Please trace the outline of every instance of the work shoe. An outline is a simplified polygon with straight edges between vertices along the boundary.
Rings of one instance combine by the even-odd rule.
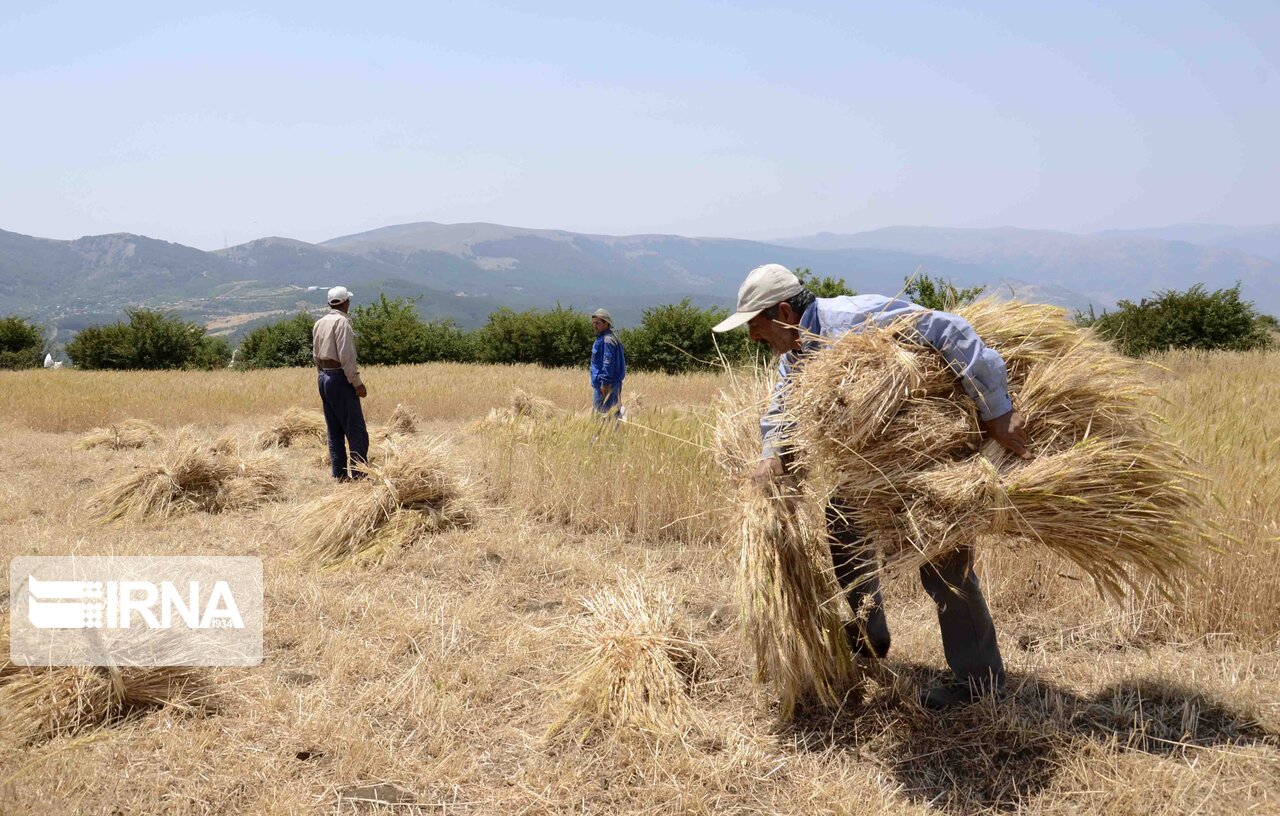
[[[997,701],[1004,699],[1005,691],[1002,682],[996,685],[993,692],[990,682],[981,682],[974,680],[956,680],[926,690],[921,696],[921,706],[927,710],[938,712],[978,703],[985,698],[993,698]]]

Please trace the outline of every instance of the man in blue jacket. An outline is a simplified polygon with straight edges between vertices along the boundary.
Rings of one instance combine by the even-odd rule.
[[[751,478],[764,483],[785,473],[788,453],[780,448],[785,387],[789,376],[818,343],[802,343],[802,337],[814,336],[832,339],[870,324],[886,325],[907,314],[917,313],[916,332],[936,349],[956,373],[964,390],[976,402],[982,432],[1018,455],[1028,458],[1024,417],[1011,406],[1004,360],[985,345],[963,318],[943,312],[927,310],[908,301],[876,295],[816,298],[789,269],[775,263],[752,269],[739,291],[736,311],[713,329],[719,333],[747,324],[751,340],[768,345],[779,358],[779,381],[761,421],[763,442],[761,459]],[[1002,692],[1005,675],[992,620],[973,567],[973,551],[969,546],[926,564],[920,571],[922,584],[936,604],[945,656],[954,676],[952,681],[928,690],[921,699],[926,709],[939,710],[969,703],[984,694]],[[855,614],[867,603],[869,611],[864,620],[854,620],[847,633],[856,655],[885,657],[891,642],[876,574],[877,557],[837,500],[826,511],[834,571]]]
[[[623,347],[612,328],[613,321],[609,312],[602,308],[592,314],[591,320],[597,336],[593,344],[590,365],[590,381],[594,391],[593,400],[594,411],[602,415],[613,415],[616,419],[621,397],[622,384],[626,373],[626,365]]]

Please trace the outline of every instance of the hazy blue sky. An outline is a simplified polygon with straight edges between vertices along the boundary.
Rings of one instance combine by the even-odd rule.
[[[478,221],[607,233],[665,232],[762,238],[907,224],[1095,229],[1200,221],[1247,225],[1280,221],[1280,2],[956,3],[633,3],[273,3],[220,2],[218,12],[192,13],[187,3],[5,2],[0,16],[0,228],[52,238],[128,230],[209,249],[271,234],[313,241],[409,220]]]

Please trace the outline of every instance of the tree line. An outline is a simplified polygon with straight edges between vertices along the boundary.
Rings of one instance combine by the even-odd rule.
[[[581,366],[588,357],[595,335],[586,312],[559,305],[552,309],[496,310],[479,329],[465,330],[449,319],[426,321],[418,314],[414,299],[380,296],[378,300],[351,309],[362,364],[408,364],[432,362],[527,363],[548,366]],[[1135,356],[1168,349],[1243,350],[1271,347],[1278,329],[1275,317],[1258,314],[1250,303],[1241,299],[1238,286],[1211,292],[1199,285],[1182,292],[1165,290],[1139,302],[1121,301],[1115,311],[1079,313],[1075,318],[1113,341],[1122,352]],[[233,349],[224,338],[208,336],[203,326],[158,309],[133,308],[125,310],[126,321],[84,328],[64,349],[76,366],[87,369],[212,369],[232,365]],[[743,330],[715,336],[710,328],[729,314],[724,308],[699,308],[688,300],[646,308],[638,326],[618,330],[631,369],[680,373],[748,360],[758,353]],[[310,367],[312,313],[302,312],[249,331],[234,352],[234,368]],[[39,367],[47,350],[41,327],[21,317],[0,318],[0,368]],[[983,287],[957,288],[949,281],[922,276],[907,280],[903,296],[927,308],[950,310],[983,294]],[[820,298],[854,293],[841,278],[819,277],[801,268],[798,275]]]

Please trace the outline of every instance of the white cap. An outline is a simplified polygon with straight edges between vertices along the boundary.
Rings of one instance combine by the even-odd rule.
[[[604,320],[612,326],[613,322],[611,315],[606,309],[600,308],[595,311],[591,316],[593,318],[600,318]]]
[[[804,287],[798,277],[786,267],[779,264],[768,264],[752,269],[739,289],[736,312],[712,328],[716,332],[725,332],[741,326],[766,309],[773,307],[799,293]]]
[[[327,301],[329,305],[337,305],[347,301],[354,295],[345,286],[336,286],[328,290]]]

